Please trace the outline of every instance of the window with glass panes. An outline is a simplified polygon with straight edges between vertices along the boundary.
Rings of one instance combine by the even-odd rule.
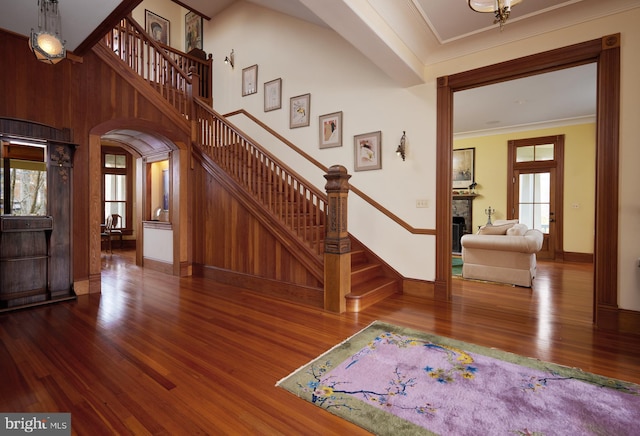
[[[553,161],[555,158],[553,142],[548,144],[542,144],[519,146],[516,149],[516,163],[513,168],[520,168],[519,181],[519,202],[518,207],[519,211],[518,215],[520,222],[525,224],[530,228],[534,228],[540,230],[544,233],[549,233],[550,207],[551,173],[547,170],[534,172],[535,171],[527,172],[525,163],[533,163],[547,161]]]
[[[122,218],[122,222],[117,225],[124,229],[129,229],[131,226],[129,215],[131,210],[131,186],[130,182],[131,172],[131,162],[130,155],[122,149],[103,147],[103,165],[102,169],[103,179],[103,223],[111,214],[119,214]]]

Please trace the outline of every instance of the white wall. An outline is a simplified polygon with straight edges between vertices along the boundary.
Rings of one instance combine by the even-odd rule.
[[[226,9],[220,16],[204,25],[204,50],[214,54],[214,108],[222,113],[242,108],[249,111],[325,165],[342,164],[353,174],[351,183],[416,228],[435,228],[436,78],[620,32],[622,36],[622,92],[620,138],[621,152],[620,175],[619,302],[622,309],[640,310],[640,269],[636,264],[640,251],[640,198],[635,192],[640,183],[640,147],[636,146],[640,133],[640,124],[635,119],[640,111],[640,83],[636,78],[640,63],[640,9],[589,22],[425,67],[425,85],[408,88],[400,88],[332,30],[314,25],[242,1]],[[350,200],[350,231],[406,277],[433,280],[435,265],[435,238],[430,236],[413,236],[384,217],[378,217],[352,194]],[[382,130],[382,170],[353,173],[353,135]],[[342,110],[344,114],[344,147],[318,150],[318,115]],[[311,92],[311,127],[288,129],[288,98]],[[271,112],[263,112],[263,83],[279,77],[283,78],[283,109]],[[319,172],[302,164],[282,147],[274,143],[266,146],[322,189],[325,181]],[[241,69],[258,64],[258,94],[241,97]],[[396,157],[394,152],[403,130],[407,132],[407,162]],[[235,70],[222,62],[231,49],[235,49]],[[428,199],[429,208],[421,209],[415,207],[416,199]],[[240,118],[234,117],[231,122],[245,125]]]
[[[143,228],[143,254],[144,258],[152,259],[170,264],[174,263],[173,254],[173,230],[169,229],[147,228]]]
[[[435,228],[435,164],[430,157],[435,153],[435,141],[424,142],[435,130],[435,94],[427,95],[428,86],[406,89],[400,88],[367,59],[333,31],[247,3],[241,2],[225,10],[222,15],[204,26],[204,48],[214,54],[214,108],[222,114],[244,108],[328,167],[335,164],[344,165],[352,176],[351,183],[416,228]],[[384,216],[378,216],[371,210],[356,206],[358,199],[351,194],[349,231],[405,276],[430,280],[435,278],[435,238],[431,236],[414,236]],[[378,130],[382,131],[382,170],[353,172],[354,155],[353,136]],[[342,147],[319,150],[318,116],[342,110],[344,127]],[[323,190],[325,182],[322,172],[291,155],[285,147],[272,142],[262,142],[289,165]],[[289,129],[289,98],[307,93],[311,94],[311,123],[309,127]],[[282,77],[282,109],[264,113],[263,82]],[[241,97],[242,69],[258,64],[258,93]],[[234,117],[229,120],[260,141],[264,138],[241,117]],[[407,135],[407,161],[403,161],[394,154],[404,129]],[[233,48],[235,55],[235,68],[225,65],[223,61]],[[417,198],[429,200],[430,208],[418,210],[415,206]]]

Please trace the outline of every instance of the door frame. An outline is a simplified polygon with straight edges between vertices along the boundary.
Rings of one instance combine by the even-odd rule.
[[[436,140],[437,144],[436,201],[436,274],[434,286],[434,297],[438,300],[451,301],[451,278],[452,219],[452,195],[453,103],[454,92],[590,63],[597,62],[596,169],[595,234],[594,249],[594,302],[593,321],[600,328],[618,330],[621,314],[618,308],[618,207],[620,94],[620,33],[600,38],[448,76],[437,78],[437,125]]]
[[[549,245],[548,250],[552,257],[538,257],[547,260],[564,260],[563,238],[564,218],[563,214],[564,194],[564,135],[552,135],[554,136],[537,137],[513,140],[508,140],[507,185],[507,219],[512,219],[520,217],[517,211],[516,195],[519,195],[519,180],[513,180],[516,172],[525,174],[545,172],[551,171],[552,175],[551,193],[554,207],[552,211],[555,223],[551,225],[549,234],[545,234],[546,241]],[[539,145],[542,144],[554,144],[554,161],[535,161],[523,163],[515,163],[516,148],[520,146]]]

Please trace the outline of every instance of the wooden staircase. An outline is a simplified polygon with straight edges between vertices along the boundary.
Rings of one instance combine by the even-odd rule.
[[[347,312],[359,312],[370,306],[387,298],[401,291],[401,277],[360,243],[355,238],[351,237],[352,244],[351,255],[351,292],[346,295],[346,308]]]
[[[198,158],[206,170],[240,196],[248,209],[261,216],[261,220],[319,280],[323,280],[323,263],[325,225],[328,209],[327,196],[270,154],[266,149],[252,140],[211,108],[210,99],[200,93],[200,87],[182,67],[187,66],[192,70],[191,61],[177,54],[167,55],[168,50],[150,39],[138,24],[129,16],[104,38],[104,44],[94,47],[94,51],[125,76],[129,82],[138,87],[137,81],[148,88],[156,90],[168,103],[163,102],[162,110],[174,113],[177,122],[191,125],[192,142]],[[346,311],[358,312],[400,291],[402,277],[358,241],[350,236],[352,246],[351,259],[351,291],[346,297]],[[114,56],[130,68],[117,68],[112,61]]]

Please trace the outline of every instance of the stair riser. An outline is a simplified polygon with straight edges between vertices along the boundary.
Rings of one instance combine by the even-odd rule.
[[[398,282],[390,282],[390,283],[382,287],[377,288],[357,298],[351,298],[348,294],[346,297],[346,308],[347,312],[359,312],[374,304],[383,300],[395,294],[399,291]]]
[[[352,286],[355,286],[365,282],[381,275],[382,273],[382,266],[375,264],[371,264],[367,268],[360,270],[352,271],[351,278],[351,282]]]

